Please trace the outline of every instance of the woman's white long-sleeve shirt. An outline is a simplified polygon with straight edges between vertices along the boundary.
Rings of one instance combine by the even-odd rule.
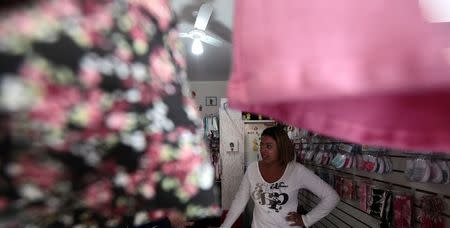
[[[263,178],[259,170],[258,162],[254,161],[248,168],[244,176],[238,191],[235,196],[225,220],[221,227],[224,228],[229,228],[242,213],[250,197],[253,199],[255,205],[253,215],[252,228],[263,228],[288,227],[290,223],[286,219],[289,212],[296,212],[298,203],[298,189],[307,189],[316,195],[320,198],[319,204],[308,213],[301,216],[306,227],[309,227],[330,213],[335,207],[339,201],[339,197],[335,191],[331,187],[303,165],[293,161],[288,164],[282,176],[278,181],[271,183],[266,182]]]

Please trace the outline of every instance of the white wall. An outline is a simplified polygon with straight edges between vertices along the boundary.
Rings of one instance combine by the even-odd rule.
[[[245,156],[244,149],[244,123],[242,119],[240,111],[233,110],[228,108],[226,99],[222,99],[219,116],[220,122],[220,154],[222,165],[221,197],[223,210],[228,210],[235,195],[238,189],[244,173]],[[229,144],[234,142],[235,148],[231,152]]]
[[[212,114],[218,114],[219,110],[220,103],[220,99],[226,97],[226,90],[228,82],[228,81],[189,81],[191,91],[195,91],[196,95],[195,99],[197,102],[197,104],[202,106],[202,111],[200,112],[201,116]],[[217,104],[214,106],[206,106],[206,97],[217,97]]]

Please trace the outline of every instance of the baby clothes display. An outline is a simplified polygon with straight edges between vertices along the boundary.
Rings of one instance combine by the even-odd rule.
[[[368,209],[369,214],[377,218],[381,219],[383,216],[385,211],[384,210],[388,197],[388,191],[381,189],[373,187],[371,190],[371,194],[370,195]]]
[[[444,219],[442,218],[441,214],[444,210],[445,207],[443,202],[442,199],[434,196],[425,196],[421,198],[421,202],[420,204],[421,208],[421,212],[418,218],[421,224],[420,228],[443,228],[445,227],[444,223]]]
[[[364,222],[364,215],[369,220],[375,218],[378,224],[374,227],[387,228],[407,228],[416,227],[419,220],[414,219],[413,212],[419,211],[422,206],[414,205],[414,197],[415,193],[424,194],[442,194],[448,197],[447,188],[449,169],[448,162],[450,157],[443,154],[434,153],[428,154],[413,152],[391,150],[386,148],[372,147],[366,145],[350,144],[334,140],[317,134],[312,138],[302,141],[298,148],[304,148],[298,152],[300,157],[298,161],[315,170],[318,176],[334,187],[344,204],[351,205],[355,209],[363,212],[362,217],[353,218],[355,223]],[[448,226],[448,222],[441,215],[443,222],[437,219],[441,212],[430,212],[429,208],[425,207],[421,216],[423,223],[433,225],[423,225],[423,227],[438,227],[443,224]],[[342,206],[340,210],[348,210],[346,206]],[[348,213],[353,213],[353,208]],[[403,174],[407,177],[405,181]],[[435,202],[430,205],[437,205]],[[422,182],[417,184],[412,182]],[[448,212],[444,211],[444,215]]]
[[[228,87],[228,95],[231,107],[270,116],[285,123],[326,135],[357,143],[386,146],[403,149],[435,151],[450,151],[450,89],[450,68],[443,50],[449,47],[450,29],[441,29],[426,22],[417,1],[401,0],[387,3],[382,0],[367,1],[350,0],[336,1],[318,0],[314,1],[292,0],[280,4],[275,1],[267,1],[247,0],[236,2],[233,53],[233,70]]]
[[[446,160],[432,159],[425,156],[420,156],[416,158],[409,158],[406,162],[405,176],[409,181],[427,183],[427,182],[431,183],[440,184],[448,184],[450,180],[449,179],[449,167]]]
[[[342,198],[348,200],[353,200],[356,198],[356,194],[355,190],[356,188],[355,183],[352,179],[346,178],[345,177],[343,184],[342,194]]]
[[[395,193],[393,202],[394,218],[394,228],[410,228],[412,223],[412,213],[413,199],[411,195],[400,194],[396,194]]]
[[[368,212],[370,215],[375,217],[381,220],[382,223],[381,223],[380,227],[390,227],[390,225],[392,221],[392,192],[378,187],[379,186],[375,186],[373,187],[372,187],[370,196],[368,202]]]

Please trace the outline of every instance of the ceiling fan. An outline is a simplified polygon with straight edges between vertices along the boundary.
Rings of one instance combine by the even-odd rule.
[[[203,53],[203,46],[202,42],[215,46],[220,46],[223,42],[209,34],[205,31],[213,10],[213,6],[209,3],[205,3],[201,5],[199,10],[194,24],[194,28],[190,31],[186,33],[180,33],[180,37],[194,39],[191,48],[192,54],[199,55]]]

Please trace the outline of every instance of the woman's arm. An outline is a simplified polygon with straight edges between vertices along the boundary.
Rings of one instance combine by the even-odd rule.
[[[230,208],[226,217],[226,218],[221,226],[221,228],[230,228],[243,211],[250,197],[250,183],[246,172],[241,182],[240,186],[234,198]]]
[[[320,198],[320,202],[310,212],[305,215],[302,215],[302,219],[305,226],[309,227],[321,219],[329,214],[336,206],[340,200],[339,196],[333,188],[325,182],[312,172],[305,167],[301,167],[301,173],[298,179],[301,183],[301,188],[307,189]]]

